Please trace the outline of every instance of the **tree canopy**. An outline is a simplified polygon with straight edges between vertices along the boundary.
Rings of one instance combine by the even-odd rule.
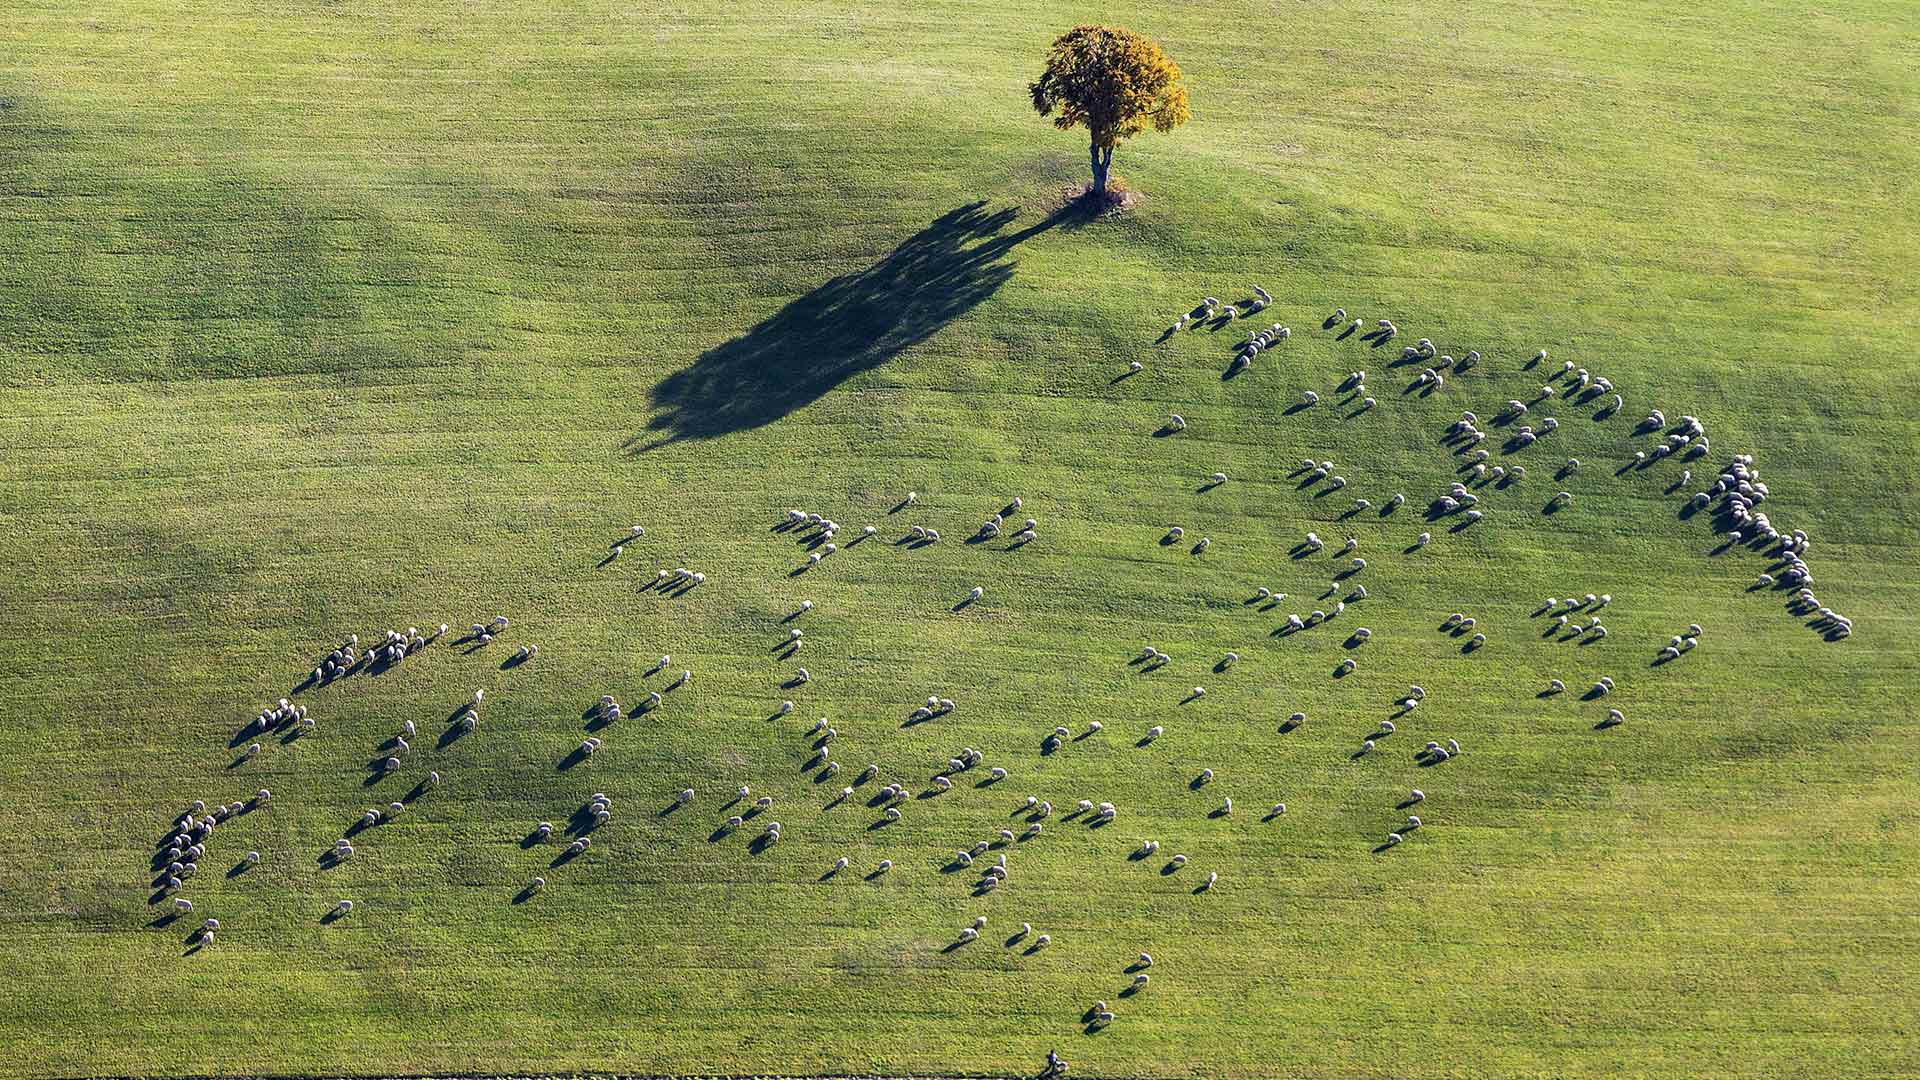
[[[1114,147],[1151,126],[1164,134],[1189,119],[1188,94],[1179,68],[1154,41],[1125,28],[1083,24],[1055,39],[1049,51],[1044,72],[1029,86],[1034,109],[1062,131],[1084,126],[1089,132],[1094,194],[1104,193]]]

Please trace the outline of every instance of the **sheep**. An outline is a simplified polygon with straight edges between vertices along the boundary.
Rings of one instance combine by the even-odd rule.
[[[1136,975],[1133,981],[1134,988],[1143,988],[1149,984],[1149,975],[1143,972]]]
[[[1221,815],[1231,815],[1233,810],[1233,805],[1231,797],[1225,797],[1222,805],[1220,809]]]
[[[1203,552],[1209,548],[1211,543],[1210,538],[1206,537],[1202,537],[1195,546],[1194,550],[1196,554]]]
[[[1170,415],[1166,425],[1170,429],[1174,431],[1184,431],[1187,426],[1187,422],[1184,417],[1179,414],[1175,413]]]
[[[1026,836],[1031,837],[1040,835],[1042,831],[1042,825],[1038,822],[1033,822],[1025,831]]]
[[[1303,405],[1310,406],[1317,404],[1319,397],[1315,391],[1311,390],[1306,390],[1302,392],[1301,399]]]
[[[1197,698],[1205,696],[1206,692],[1205,688],[1201,686],[1194,686],[1191,691],[1191,696]]]
[[[1431,539],[1431,534],[1427,532],[1421,532],[1416,539],[1414,547],[1423,547],[1429,543]]]
[[[1218,877],[1217,872],[1210,871],[1202,886],[1202,890],[1210,890],[1217,881]],[[1143,973],[1135,980],[1143,979],[1146,977]]]
[[[354,901],[347,899],[341,899],[335,906],[334,911],[339,914],[343,915],[352,911],[354,906]]]
[[[974,586],[969,593],[970,600],[976,601],[982,598],[984,594],[984,588],[980,586]]]
[[[1164,733],[1164,728],[1158,724],[1149,728],[1146,734],[1147,741],[1151,741],[1161,737]]]

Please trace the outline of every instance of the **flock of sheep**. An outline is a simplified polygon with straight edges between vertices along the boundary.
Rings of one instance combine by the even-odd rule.
[[[1599,402],[1595,420],[1611,419],[1625,404],[1611,382],[1565,360],[1528,400],[1508,400],[1486,430],[1474,410],[1466,410],[1441,433],[1441,444],[1467,476],[1427,495],[1383,494],[1379,516],[1389,518],[1414,501],[1427,522],[1464,532],[1486,517],[1486,497],[1523,488],[1529,469],[1515,457],[1535,454],[1562,426],[1545,409]],[[1693,470],[1682,467],[1668,491],[1685,493],[1683,515],[1705,514],[1723,536],[1718,553],[1747,548],[1776,560],[1750,588],[1790,591],[1788,608],[1832,641],[1850,636],[1852,623],[1814,598],[1804,532],[1781,533],[1758,508],[1770,494],[1750,455],[1729,458],[1709,486],[1686,494]],[[1101,829],[1125,812],[1115,803],[1081,799],[1056,819],[1052,802],[1030,795],[1015,807],[1022,827],[956,839],[950,870],[986,865],[972,887],[975,897],[1005,888],[1010,879],[1009,855],[1042,838],[1049,820]],[[155,848],[154,902],[171,906],[170,921],[195,909],[186,895],[222,823],[269,806],[272,795],[262,787],[252,799],[209,807],[198,799],[174,818]],[[1359,539],[1347,536],[1334,553],[1322,606],[1285,613],[1278,639],[1346,621],[1369,597]],[[444,623],[431,632],[388,630],[378,644],[363,650],[354,634],[324,655],[300,690],[398,664],[448,633]],[[830,515],[790,508],[774,529],[806,550],[795,580],[880,533],[872,523],[848,534]],[[1621,464],[1615,475],[1652,469],[1665,459],[1694,463],[1710,453],[1704,423],[1688,415],[1673,424],[1656,408],[1634,430],[1660,440]],[[1589,646],[1607,638],[1601,615],[1612,596],[1591,592],[1539,604],[1532,617],[1552,620],[1546,636]],[[593,832],[613,820],[612,798],[597,791],[562,829],[540,821],[525,839],[526,847],[566,842],[551,864],[556,870],[590,850]],[[864,802],[880,831],[910,810],[911,782],[889,782],[861,800],[859,788],[878,782],[884,770],[876,761],[836,788],[820,813]],[[751,851],[778,844],[787,830],[769,816],[775,800],[742,784],[720,807],[716,838],[751,830]],[[1401,352],[1403,365],[1424,365],[1407,393],[1422,398],[1447,391],[1447,377],[1480,366],[1481,353],[1467,349],[1458,360],[1424,337]],[[987,798],[1020,766],[1016,760],[986,767],[983,752],[967,745],[933,766],[927,798],[950,792],[961,773],[985,774],[970,797]],[[261,739],[277,733],[290,743],[317,728],[305,705],[283,699],[252,719],[234,742],[248,741],[235,766],[264,753]],[[327,866],[353,858],[355,835],[394,820],[441,780],[429,771],[405,797],[366,810],[320,859]],[[1162,339],[1201,324],[1221,325],[1268,309],[1273,297],[1255,287],[1253,300],[1226,306],[1211,296],[1174,322]],[[1039,540],[1037,518],[1013,518],[1025,503],[1017,496],[980,519],[975,540],[996,539],[1011,531],[1011,551]],[[833,752],[840,732],[823,716],[804,732],[807,767],[824,780],[842,772]],[[1277,322],[1252,333],[1234,349],[1230,376],[1292,340],[1291,328]],[[1308,458],[1287,474],[1304,492],[1345,490],[1351,483],[1331,461]],[[417,729],[409,720],[379,747],[371,768],[395,774],[406,766]],[[1401,333],[1389,318],[1364,333],[1365,322],[1337,309],[1321,328],[1379,345]],[[1475,654],[1489,643],[1479,618],[1457,611],[1441,621],[1440,632],[1462,640],[1461,653]],[[1362,371],[1355,369],[1328,392],[1358,406],[1351,419],[1377,408]],[[706,583],[705,572],[661,568],[641,587],[674,594]],[[1375,634],[1358,624],[1345,639],[1334,679],[1355,672]],[[480,688],[456,712],[443,743],[476,730],[486,694]],[[1698,646],[1703,629],[1695,623],[1660,646],[1655,664],[1676,661]],[[632,715],[661,709],[668,695],[692,685],[693,669],[684,667],[675,679],[649,691]],[[1462,755],[1457,739],[1435,740],[1412,756],[1418,767],[1436,767]],[[895,868],[891,858],[861,868],[841,854],[823,871],[822,881],[852,870],[873,881]],[[957,704],[936,693],[905,713],[909,726],[952,714]],[[610,693],[589,710],[589,731],[604,730],[628,714]],[[1041,741],[1040,754],[1053,753],[1105,729],[1095,720],[1079,736],[1060,725]],[[512,622],[501,614],[453,643],[485,646],[508,633]],[[807,641],[803,627],[783,624],[777,651],[783,666],[801,655]],[[922,521],[906,527],[894,543],[914,549],[940,542],[939,529]],[[1051,946],[1053,937],[1025,923],[1005,944],[1031,953]],[[1143,951],[1126,969],[1134,978],[1118,992],[1128,998],[1147,989],[1152,958]],[[1424,826],[1416,814],[1382,829],[1382,853]],[[789,693],[814,681],[815,674],[795,662],[779,669],[778,686]],[[1392,697],[1396,719],[1423,707],[1427,692],[1417,685]],[[1397,729],[1390,718],[1357,742],[1352,757],[1366,756]],[[978,941],[987,921],[982,915],[952,934],[947,952]],[[1249,603],[1265,613],[1284,607],[1288,594],[1262,585]],[[1147,644],[1132,663],[1149,672],[1170,664],[1173,657]],[[1577,458],[1535,465],[1565,483],[1583,468]],[[1292,549],[1298,559],[1325,554],[1328,543],[1309,531]],[[592,734],[575,746],[561,767],[596,754],[606,743]],[[696,788],[675,786],[667,812],[700,804]],[[1100,1000],[1082,1018],[1090,1028],[1113,1022],[1115,1010]],[[207,917],[189,940],[195,949],[212,943],[220,922]],[[1559,489],[1538,511],[1550,515],[1570,508],[1574,493]],[[1616,691],[1613,678],[1603,675],[1581,699],[1596,702]],[[646,532],[635,524],[612,546],[609,563]],[[1160,429],[1164,436],[1189,431],[1194,421],[1175,413]],[[986,588],[976,584],[952,605],[956,612],[984,599]],[[1400,553],[1413,556],[1434,540],[1431,531],[1419,531]],[[1144,838],[1129,854],[1136,861],[1157,855],[1160,842]],[[349,916],[354,901],[342,898],[322,916],[328,922]],[[506,667],[534,661],[539,647],[520,644]],[[919,493],[908,491],[891,513],[923,510]],[[1158,723],[1143,730],[1136,746],[1148,749],[1166,730]],[[238,878],[263,857],[249,850],[227,875]],[[535,875],[514,899],[524,903],[548,885]],[[1411,787],[1394,810],[1401,814],[1428,797]],[[1307,388],[1290,412],[1317,406],[1322,394]],[[799,708],[790,697],[770,707],[775,722]],[[1176,523],[1161,536],[1162,546],[1184,541],[1187,531]],[[793,624],[815,608],[803,599],[781,623]],[[1505,462],[1493,463],[1486,444],[1504,437]],[[1609,707],[1596,728],[1623,723],[1623,712]],[[1202,535],[1187,550],[1204,557],[1215,541]],[[1205,893],[1220,881],[1211,868],[1192,892]],[[1201,491],[1230,482],[1224,470],[1210,473]],[[1224,796],[1208,816],[1232,815],[1234,800]],[[1241,659],[1229,650],[1213,666],[1224,673]],[[1175,852],[1163,867],[1171,875],[1190,859]],[[1278,725],[1284,733],[1307,721],[1298,711]],[[1553,678],[1539,697],[1566,693],[1565,683]],[[1521,370],[1545,366],[1548,352],[1540,349]],[[1361,496],[1341,519],[1375,507]],[[1286,814],[1286,802],[1273,802],[1263,821]],[[1196,790],[1215,779],[1208,768],[1190,782]],[[647,676],[667,671],[673,658],[663,655]],[[1195,684],[1186,699],[1204,697],[1207,687]],[[1065,1072],[1065,1063],[1050,1055],[1049,1070]]]

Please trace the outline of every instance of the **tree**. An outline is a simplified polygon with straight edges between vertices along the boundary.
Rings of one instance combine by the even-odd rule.
[[[1042,117],[1052,116],[1055,127],[1065,131],[1081,125],[1088,129],[1093,180],[1090,194],[1097,197],[1105,195],[1114,147],[1151,126],[1163,134],[1189,119],[1188,96],[1179,67],[1153,41],[1124,28],[1082,24],[1053,41],[1042,76],[1030,85],[1033,106]]]

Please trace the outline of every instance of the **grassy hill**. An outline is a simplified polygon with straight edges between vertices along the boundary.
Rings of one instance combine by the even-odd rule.
[[[0,726],[0,1077],[539,1073],[1017,1075],[1054,1048],[1091,1076],[1888,1076],[1912,1073],[1920,951],[1912,694],[1920,664],[1920,424],[1913,419],[1920,22],[1910,4],[1856,0],[1812,12],[1756,3],[917,5],[229,4],[25,0],[0,21]],[[1122,148],[1114,166],[1142,200],[1113,221],[1055,214],[1085,155],[1022,101],[1051,35],[1096,16],[1161,39],[1193,86],[1194,122]],[[1627,404],[1610,420],[1556,396],[1558,433],[1488,464],[1527,465],[1523,484],[1481,489],[1479,525],[1423,517],[1464,463],[1439,441],[1458,414],[1531,397],[1564,357],[1613,380]],[[1830,643],[1753,580],[1771,560],[1722,544],[1684,502],[1732,453],[1754,454],[1777,526],[1809,532],[1816,593],[1857,627]],[[236,733],[349,634],[488,621],[513,625],[484,649],[438,642],[391,669],[300,691],[317,729],[238,763]],[[263,786],[273,802],[219,827],[178,922],[151,890],[153,845],[188,802],[241,800]],[[1060,820],[1010,849],[1007,887],[980,897],[953,852],[1022,822],[1025,797],[1117,803],[1112,826]],[[1260,283],[1294,337],[1223,379],[1240,327],[1160,335],[1202,295],[1238,299]],[[1624,472],[1651,408],[1705,421],[1711,455]],[[684,666],[695,679],[564,769],[600,694],[634,707]],[[1610,593],[1604,642],[1562,642],[1533,611],[1545,597]],[[775,526],[793,506],[878,532],[802,571],[807,547]],[[597,790],[616,806],[581,858],[523,841],[538,820],[562,825]],[[364,811],[404,796],[431,769],[444,778],[331,870],[317,860]],[[1398,346],[1421,336],[1483,363],[1423,396]],[[739,784],[776,798],[777,846],[716,831]],[[1015,495],[1041,535],[1029,546],[962,541]],[[962,746],[1010,776],[920,797]],[[1319,329],[1334,307],[1403,329],[1387,349]],[[1372,755],[1351,756],[1414,682],[1429,696]],[[1359,583],[1371,593],[1324,628],[1274,633]],[[815,717],[834,724],[838,778],[807,769]],[[396,776],[369,771],[405,720],[421,732]],[[1303,457],[1336,461],[1347,490],[1300,485]],[[915,792],[893,825],[866,798],[888,781]],[[1426,825],[1379,852],[1413,786]],[[1324,600],[1350,534],[1369,565]],[[1360,413],[1333,386],[1359,368],[1379,405]],[[644,587],[673,566],[708,575],[684,595]],[[486,689],[477,730],[446,738],[456,707]],[[1437,629],[1450,611],[1474,615],[1484,650]],[[1656,651],[1691,622],[1701,647],[1660,667]],[[1156,957],[1146,991],[1121,999],[1139,951]],[[1423,768],[1412,751],[1452,737],[1465,752]],[[927,694],[954,699],[951,715],[907,723]],[[1127,662],[1150,643],[1174,658],[1150,674]],[[218,942],[194,951],[187,931],[212,915]],[[1049,731],[1105,729],[1042,754]],[[881,778],[831,802],[868,761]],[[1005,943],[1022,922],[1053,944]],[[977,914],[983,939],[947,949]],[[1308,530],[1335,543],[1296,559]]]

